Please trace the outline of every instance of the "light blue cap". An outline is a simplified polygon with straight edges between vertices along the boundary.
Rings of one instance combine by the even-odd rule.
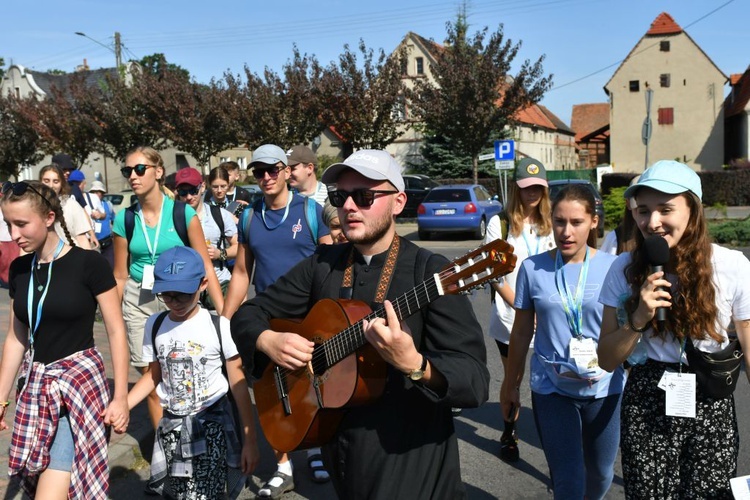
[[[280,162],[287,166],[288,164],[288,159],[285,151],[278,146],[271,144],[265,144],[258,147],[252,154],[251,166],[256,163],[261,163],[269,165],[275,165]]]
[[[678,194],[690,191],[702,201],[702,188],[700,178],[694,170],[682,163],[671,160],[660,160],[649,167],[640,177],[637,183],[631,186],[625,191],[624,196],[628,198],[635,196],[638,189],[642,187],[647,187],[668,194]]]

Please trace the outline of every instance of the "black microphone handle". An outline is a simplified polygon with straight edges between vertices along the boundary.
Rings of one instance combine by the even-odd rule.
[[[663,307],[658,307],[655,314],[655,318],[659,327],[659,331],[662,331],[664,324],[666,320],[667,309]],[[650,274],[658,272],[663,272],[664,268],[662,265],[650,266]],[[664,290],[664,287],[658,287],[657,290]]]

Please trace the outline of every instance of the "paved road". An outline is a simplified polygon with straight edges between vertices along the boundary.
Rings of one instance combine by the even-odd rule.
[[[527,406],[522,408],[519,428],[521,461],[513,467],[499,460],[499,389],[502,382],[502,372],[498,353],[493,341],[486,337],[489,370],[491,375],[490,398],[482,407],[464,411],[455,421],[459,440],[463,476],[471,499],[529,499],[552,498],[548,488],[548,470],[533,423],[530,407],[530,396],[527,382],[522,385],[522,399]],[[141,405],[131,414],[131,424],[127,434],[120,436],[114,434],[110,447],[112,474],[111,498],[132,500],[145,497],[142,492],[148,473],[148,462],[142,457],[149,457],[153,435],[149,428],[145,406]],[[304,452],[292,453],[297,491],[286,495],[285,499],[328,499],[335,497],[331,485],[315,485],[308,477]],[[739,473],[750,475],[750,386],[742,380],[736,393],[737,408],[742,443]],[[410,239],[452,259],[479,245],[477,241],[466,241],[456,238],[423,243],[418,241],[414,224],[399,224],[399,232]],[[275,465],[268,444],[262,439],[261,446],[262,461],[253,478],[254,485],[244,491],[241,498],[254,498],[263,478],[267,478],[274,471]],[[490,308],[488,293],[480,288],[470,299],[475,312],[486,332]],[[624,498],[619,460],[615,467],[615,481],[607,498],[615,499]],[[96,340],[107,360],[109,355],[104,329],[100,323],[95,326]],[[20,498],[7,480],[5,474],[0,474],[0,492],[6,498]],[[0,291],[0,326],[8,323],[8,299],[4,291]],[[0,449],[7,449],[10,432],[2,432],[0,436]],[[5,470],[8,456],[3,452],[0,456],[0,470]],[[137,372],[131,369],[130,384],[137,380]],[[744,253],[750,256],[750,248]]]

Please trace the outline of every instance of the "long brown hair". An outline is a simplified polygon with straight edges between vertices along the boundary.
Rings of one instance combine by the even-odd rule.
[[[70,185],[65,177],[63,170],[55,163],[53,163],[48,165],[41,168],[39,174],[39,181],[41,181],[43,177],[46,172],[51,171],[56,173],[60,181],[61,188],[60,192],[60,196],[68,196],[72,193]]]
[[[670,250],[670,259],[665,270],[677,276],[678,286],[673,294],[672,306],[667,312],[666,331],[670,331],[680,340],[687,337],[698,340],[705,339],[706,334],[719,343],[724,339],[717,331],[716,320],[719,313],[715,302],[716,292],[713,280],[712,247],[701,202],[694,194],[688,192],[680,194],[686,199],[690,212],[690,217],[686,228],[678,244]],[[625,268],[625,274],[631,289],[631,296],[625,303],[626,310],[632,314],[637,307],[640,299],[640,289],[649,273],[649,265],[643,248],[644,238],[640,231],[636,231],[635,240],[636,247],[632,252],[632,262]],[[654,333],[663,338],[664,334]]]
[[[523,229],[524,212],[520,194],[520,189],[515,181],[509,184],[508,200],[505,209],[509,222],[508,233],[516,237],[520,235]],[[547,187],[542,186],[544,192],[539,204],[536,206],[536,214],[537,234],[544,236],[550,234],[552,228],[551,215],[552,210],[550,204],[549,191]]]
[[[55,222],[59,222],[65,236],[71,246],[75,246],[75,244],[64,219],[60,199],[53,190],[40,181],[26,180],[27,181],[19,181],[28,185],[32,189],[27,189],[22,195],[15,195],[12,189],[5,193],[0,200],[0,205],[27,200],[34,211],[44,219],[51,210],[54,214]],[[59,168],[55,164],[54,168]]]

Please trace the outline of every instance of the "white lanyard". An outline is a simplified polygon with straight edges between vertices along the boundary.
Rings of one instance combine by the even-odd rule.
[[[289,213],[290,206],[293,196],[293,192],[289,190],[288,195],[288,199],[285,210],[284,214],[280,222],[275,225],[276,226],[271,227],[267,224],[265,213],[266,213],[266,209],[265,196],[262,200],[262,209],[261,213],[264,224],[268,230],[273,230],[277,228],[282,225],[285,221]]]
[[[147,230],[147,228],[140,204],[138,214],[144,237],[151,259],[151,264],[155,264],[155,260],[163,215],[166,198],[164,195],[162,198],[162,204],[156,229],[154,242],[152,247]]]
[[[35,334],[41,323],[42,312],[43,304],[46,298],[51,282],[52,268],[54,261],[60,254],[64,246],[64,241],[60,238],[53,256],[49,264],[47,276],[47,280],[44,287],[36,309],[36,317],[32,317],[33,305],[33,292],[34,288],[33,284],[34,270],[37,258],[36,253],[32,259],[27,298],[27,311],[29,323],[29,339],[30,349],[33,350],[34,338]]]

